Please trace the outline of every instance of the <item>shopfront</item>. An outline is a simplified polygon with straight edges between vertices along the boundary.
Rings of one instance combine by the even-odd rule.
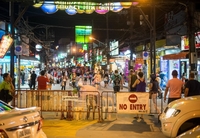
[[[0,74],[2,74],[10,72],[10,56],[4,56],[4,58],[0,58]],[[16,58],[15,56],[14,61],[16,64]]]

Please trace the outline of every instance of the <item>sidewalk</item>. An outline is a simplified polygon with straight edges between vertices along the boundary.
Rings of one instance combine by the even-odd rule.
[[[44,119],[43,131],[45,132],[48,138],[89,138],[87,137],[94,138],[153,138],[167,138],[162,134],[160,126],[157,119],[157,116],[154,116],[144,115],[144,120],[139,120],[133,119],[134,115],[121,114],[117,114],[117,116],[118,116],[116,120],[106,120],[99,123],[95,120],[82,120],[78,121],[74,120],[70,121],[65,120],[53,119]]]

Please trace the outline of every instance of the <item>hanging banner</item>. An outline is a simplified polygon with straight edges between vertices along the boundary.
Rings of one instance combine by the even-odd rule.
[[[122,93],[118,92],[120,93],[117,93],[117,113],[121,113],[134,114],[148,114],[150,113],[149,100],[149,93],[147,92],[137,92],[133,93],[129,92],[125,93],[124,92]]]
[[[4,35],[1,40],[0,43],[0,58],[4,58],[5,55],[12,44],[13,43],[13,39],[8,35]]]

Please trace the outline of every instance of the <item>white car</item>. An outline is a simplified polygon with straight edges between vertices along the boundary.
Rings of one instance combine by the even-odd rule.
[[[200,125],[200,105],[199,107],[200,101],[200,96],[190,96],[192,97],[188,97],[177,100],[174,101],[169,104],[161,115],[160,118],[162,129],[163,134],[169,137],[171,137],[173,138],[195,127],[198,125]]]
[[[47,138],[45,133],[42,130],[42,121],[40,115],[40,108],[36,107],[27,108],[21,109],[12,107],[0,100],[0,138]]]
[[[200,138],[200,126],[199,125],[194,128],[190,130],[185,132],[177,137],[178,138]]]

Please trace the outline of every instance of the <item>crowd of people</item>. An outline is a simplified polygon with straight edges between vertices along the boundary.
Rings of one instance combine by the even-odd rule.
[[[60,85],[60,90],[65,90],[67,83],[74,88],[79,90],[81,86],[86,85],[94,86],[97,90],[101,87],[107,88],[109,84],[112,84],[114,93],[118,92],[122,89],[126,79],[124,75],[116,70],[114,72],[110,72],[106,71],[103,73],[99,70],[94,72],[90,71],[83,71],[79,69],[71,70],[63,69],[52,69],[48,70],[42,70],[39,75],[34,72],[36,71],[31,71],[28,77],[28,84],[31,90],[36,90],[34,89],[41,90],[52,90],[52,85],[56,83]],[[196,95],[200,95],[200,85],[199,81],[195,79],[195,73],[190,73],[188,80],[185,74],[182,75],[182,78],[178,79],[178,73],[175,69],[172,72],[172,78],[166,83],[166,87],[164,91],[164,102],[167,98],[169,103],[180,98],[184,95],[184,97]],[[128,76],[127,80],[128,84],[128,92],[147,92],[146,88],[149,88],[148,92],[150,92],[150,97],[152,100],[155,108],[158,113],[161,113],[157,106],[157,97],[160,96],[163,89],[161,87],[161,80],[158,74],[150,74],[150,80],[148,83],[145,79],[144,73],[140,70],[135,71],[131,69]],[[5,73],[3,76],[3,80],[0,84],[0,90],[6,89],[10,95],[14,96],[15,90],[12,80],[9,73]],[[26,83],[23,81],[20,82],[24,85]]]

